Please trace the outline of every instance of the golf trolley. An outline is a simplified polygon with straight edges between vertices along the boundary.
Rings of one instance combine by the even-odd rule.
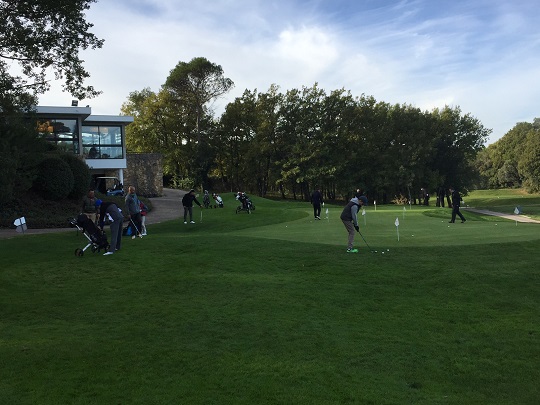
[[[87,249],[91,248],[92,253],[99,252],[101,249],[108,250],[109,246],[105,232],[100,229],[84,214],[80,214],[77,219],[73,218],[69,220],[71,227],[76,227],[79,232],[80,230],[88,240],[89,243],[82,249],[79,248],[75,249],[75,256],[82,257]]]
[[[236,212],[238,215],[238,213],[243,211],[248,213],[249,214],[253,211],[255,210],[255,206],[249,198],[247,198],[243,203],[236,208]]]

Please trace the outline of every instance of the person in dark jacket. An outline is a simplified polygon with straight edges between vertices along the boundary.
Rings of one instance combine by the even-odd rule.
[[[142,218],[140,208],[140,202],[136,194],[136,190],[134,186],[128,186],[128,193],[125,198],[125,206],[129,217],[133,223],[132,223],[136,228],[133,233],[133,239],[137,236],[142,237],[141,231],[142,227]]]
[[[97,199],[96,199],[94,190],[90,189],[87,194],[82,201],[82,211],[93,223],[97,223],[97,213],[98,209],[96,207],[96,203]]]
[[[123,216],[118,206],[113,202],[102,202],[99,198],[96,202],[96,206],[99,210],[99,227],[103,230],[104,226],[104,222],[107,214],[112,218],[113,222],[110,223],[111,237],[110,245],[109,250],[103,255],[112,255],[117,251],[121,249],[122,231],[123,220]]]
[[[187,224],[187,216],[189,212],[190,222],[190,223],[194,224],[193,218],[193,214],[192,210],[193,206],[193,202],[194,202],[201,208],[203,207],[202,206],[198,201],[196,198],[194,189],[192,189],[187,193],[186,193],[182,199],[182,203],[184,210],[184,224]]]
[[[344,208],[340,216],[340,218],[348,232],[348,240],[347,253],[358,253],[358,249],[353,248],[354,239],[355,235],[355,231],[359,232],[358,217],[358,213],[361,207],[367,204],[368,201],[366,197],[357,192],[355,195]]]
[[[322,194],[319,188],[312,192],[311,199],[311,203],[313,206],[314,213],[314,217],[316,220],[320,220],[321,208],[322,203],[323,205],[323,201]]]
[[[448,222],[454,224],[455,220],[457,214],[461,219],[461,221],[463,224],[466,220],[461,213],[459,208],[461,203],[462,199],[459,192],[452,187],[450,187],[451,196],[452,200],[452,214],[451,221]]]

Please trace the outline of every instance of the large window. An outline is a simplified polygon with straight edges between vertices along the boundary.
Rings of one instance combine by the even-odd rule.
[[[89,159],[119,159],[123,158],[121,126],[107,126],[103,125],[89,126],[82,125],[82,134],[83,156]]]
[[[61,150],[73,153],[78,154],[79,150],[78,129],[78,123],[77,119],[40,119],[37,123],[37,130],[39,135],[49,141],[56,144]]]

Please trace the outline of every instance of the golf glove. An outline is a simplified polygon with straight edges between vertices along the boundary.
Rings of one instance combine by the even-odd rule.
[[[358,232],[359,232],[359,226],[358,225],[354,225],[355,230]]]

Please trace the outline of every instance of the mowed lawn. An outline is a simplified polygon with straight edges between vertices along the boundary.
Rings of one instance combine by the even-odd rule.
[[[149,236],[142,239],[125,238],[120,253],[106,257],[88,250],[83,257],[75,257],[74,250],[85,246],[86,239],[75,231],[41,236],[24,236],[0,241],[0,397],[5,404],[495,404],[537,404],[540,397],[540,258],[540,226],[465,213],[468,222],[449,224],[450,210],[436,207],[368,206],[360,222],[362,235],[375,253],[371,253],[360,236],[355,239],[360,254],[346,254],[346,232],[339,218],[341,207],[329,205],[323,208],[322,221],[313,221],[310,203],[272,201],[255,198],[256,212],[234,214],[235,202],[226,197],[224,209],[195,212],[196,225],[184,225],[179,220],[148,226]],[[495,209],[488,195],[465,198]],[[522,206],[537,208],[538,195]],[[512,207],[513,199],[498,205]]]

